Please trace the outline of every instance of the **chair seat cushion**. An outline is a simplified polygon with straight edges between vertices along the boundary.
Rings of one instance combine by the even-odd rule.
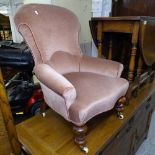
[[[113,108],[118,99],[126,94],[129,85],[127,80],[120,78],[113,78],[97,74],[86,72],[76,72],[72,73],[69,73],[64,75],[73,85],[75,88],[77,92],[77,96],[76,100],[71,106],[69,109],[69,117],[70,121],[71,121],[77,125],[82,125],[84,124],[90,119],[96,115],[109,110]]]

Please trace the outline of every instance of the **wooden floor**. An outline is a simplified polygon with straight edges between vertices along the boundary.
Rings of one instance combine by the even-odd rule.
[[[16,126],[19,139],[22,144],[34,155],[84,155],[74,143],[73,138],[72,127],[70,123],[66,122],[63,118],[51,110],[47,110],[47,115],[44,119],[42,116],[36,116]],[[120,131],[122,127],[124,127],[127,121],[136,111],[142,102],[146,100],[146,96],[153,93],[155,90],[155,81],[144,86],[141,89],[137,98],[131,98],[129,105],[125,107],[124,114],[125,118],[122,120],[117,119],[115,111],[111,111],[105,114],[103,114],[91,120],[88,124],[89,131],[87,137],[87,145],[89,149],[89,154],[92,155],[97,154],[97,152],[101,150],[110,140],[112,138]]]

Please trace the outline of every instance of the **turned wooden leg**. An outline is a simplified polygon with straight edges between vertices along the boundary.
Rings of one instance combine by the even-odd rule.
[[[127,102],[126,100],[126,105],[130,104],[129,103],[130,98],[131,100],[132,94],[132,85],[129,85],[129,87],[126,94],[126,98]]]
[[[110,38],[109,45],[108,58],[110,60],[112,60],[112,38]]]
[[[132,92],[132,96],[136,98],[138,96],[138,92],[140,87],[140,76],[137,76],[135,79],[135,85],[133,85]]]
[[[80,126],[78,126],[74,125],[73,127],[73,131],[75,135],[75,139],[74,140],[76,144],[80,147],[80,149],[86,153],[88,153],[88,148],[86,146],[86,134],[88,129],[86,125]]]
[[[45,102],[44,100],[40,107],[41,113],[44,118],[46,115],[45,110],[46,112],[47,106],[47,104]]]
[[[137,97],[138,95],[138,91],[140,87],[140,80],[142,72],[142,68],[143,64],[142,55],[140,54],[138,61],[137,73],[137,77],[135,78],[136,84],[137,85],[133,91],[132,93],[133,97]]]
[[[102,26],[102,22],[98,22],[97,27],[97,34],[98,48],[98,58],[102,58],[103,48],[103,43],[102,45],[103,37]]]
[[[130,57],[129,69],[128,74],[128,79],[129,81],[133,81],[134,77],[135,63],[136,53],[137,49],[136,44],[133,44],[132,47],[132,49]]]
[[[143,64],[142,56],[140,54],[138,62],[137,74],[138,78],[140,76],[142,72],[142,68]]]
[[[124,108],[124,106],[126,103],[127,102],[126,97],[121,97],[118,101],[116,106],[117,116],[119,119],[124,119],[124,116],[122,112],[123,112]]]
[[[131,83],[134,79],[134,75],[135,67],[135,63],[137,51],[138,36],[139,30],[139,23],[137,22],[136,21],[133,25],[132,39],[131,43],[132,41],[132,48],[130,56],[129,68],[128,75],[128,79]]]

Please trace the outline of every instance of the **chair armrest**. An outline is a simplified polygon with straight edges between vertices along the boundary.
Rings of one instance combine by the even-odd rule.
[[[80,71],[83,72],[92,72],[94,73],[103,75],[111,77],[120,77],[123,69],[123,65],[120,63],[115,61],[104,59],[95,58],[91,57],[83,56],[80,63]]]
[[[69,108],[74,101],[75,101],[76,97],[76,91],[73,85],[63,76],[54,70],[53,68],[46,64],[39,64],[35,66],[34,71],[38,80],[50,89],[64,98],[66,102],[67,109],[69,109]]]

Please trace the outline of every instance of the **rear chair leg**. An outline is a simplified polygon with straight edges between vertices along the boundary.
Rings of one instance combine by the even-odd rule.
[[[122,113],[124,109],[124,105],[126,104],[126,97],[122,96],[124,97],[121,97],[118,101],[116,106],[117,116],[119,119],[124,119],[124,117],[123,113]]]
[[[46,115],[45,110],[46,112],[47,106],[47,104],[45,102],[44,100],[40,107],[41,113],[44,118]]]
[[[88,130],[86,125],[82,126],[78,126],[74,125],[73,128],[74,133],[75,135],[75,139],[74,140],[76,144],[80,147],[81,151],[82,151],[87,154],[89,151],[89,150],[86,146],[86,142],[85,137],[86,139],[86,134],[87,130]]]

